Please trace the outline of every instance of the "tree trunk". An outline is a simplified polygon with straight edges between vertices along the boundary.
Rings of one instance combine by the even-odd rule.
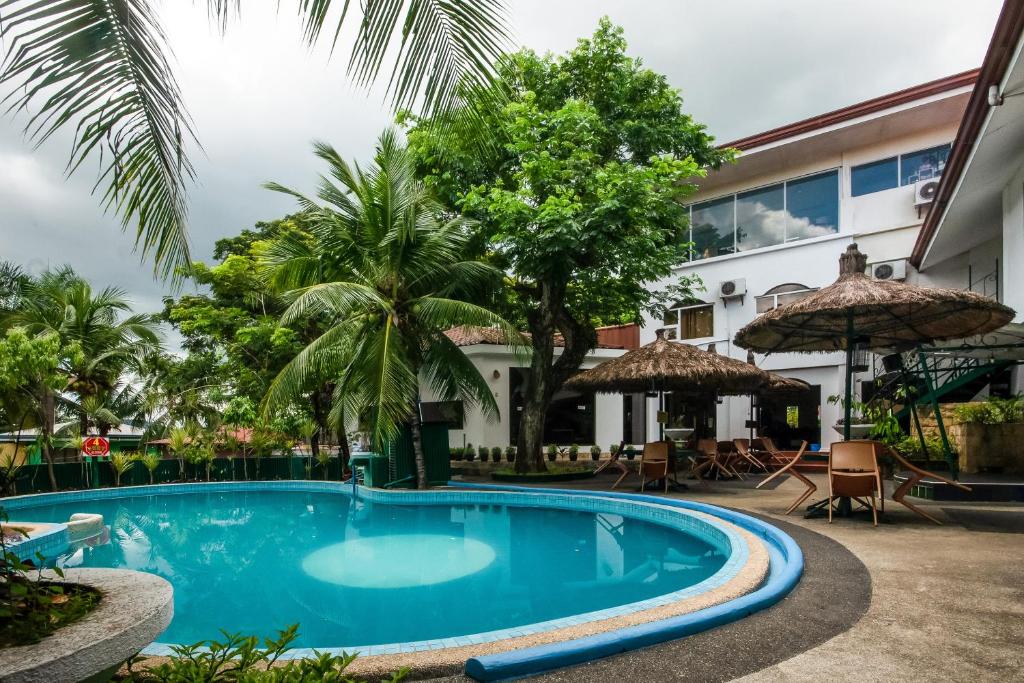
[[[517,473],[546,471],[543,448],[546,414],[554,395],[579,368],[583,360],[596,343],[596,333],[589,321],[580,323],[571,315],[565,305],[565,285],[546,283],[540,286],[540,296],[537,306],[528,313],[527,320],[531,335],[533,351],[525,391],[523,411],[517,443],[515,469]],[[554,353],[554,336],[556,331],[561,333],[563,340],[562,352],[556,359]]]
[[[46,387],[42,404],[42,418],[40,426],[40,445],[46,462],[50,486],[52,491],[56,492],[58,488],[55,475],[51,439],[53,433],[55,416],[54,414],[55,400],[53,392]]]
[[[410,422],[415,460],[417,484],[417,489],[427,489],[429,485],[426,469],[422,440],[422,427],[419,412],[419,401],[418,398],[413,410]]]

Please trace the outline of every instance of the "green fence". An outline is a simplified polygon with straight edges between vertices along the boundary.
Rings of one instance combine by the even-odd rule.
[[[445,485],[451,480],[450,455],[447,423],[427,423],[422,425],[422,444],[428,481],[433,485]],[[415,486],[415,458],[411,430],[406,426],[388,449],[391,486]]]
[[[280,456],[255,458],[216,458],[210,468],[210,481],[325,479],[323,468],[316,461],[299,454],[291,456]],[[87,483],[93,488],[114,486],[115,476],[108,459],[87,462],[53,464],[58,490],[88,488]],[[163,459],[152,475],[155,484],[206,480],[205,465],[182,464],[178,459]],[[46,464],[36,464],[23,466],[16,480],[15,489],[17,494],[48,492],[50,488]],[[149,472],[137,461],[121,479],[121,486],[149,484]],[[341,480],[341,463],[339,458],[332,457],[327,468],[326,479],[336,481]],[[312,461],[308,474],[306,467]]]

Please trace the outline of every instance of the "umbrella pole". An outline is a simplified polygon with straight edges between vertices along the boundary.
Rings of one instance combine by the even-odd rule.
[[[659,428],[659,441],[664,441],[664,430],[665,426],[663,421],[664,409],[664,391],[659,389],[659,402],[658,406],[659,410],[658,420]]]
[[[849,441],[851,433],[852,393],[853,357],[854,352],[853,343],[853,318],[852,313],[848,313],[847,318],[846,341],[845,384],[844,419],[844,430],[843,428],[844,441]]]

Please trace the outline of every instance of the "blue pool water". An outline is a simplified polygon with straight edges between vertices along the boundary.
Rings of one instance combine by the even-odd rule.
[[[59,560],[66,567],[120,567],[152,572],[169,580],[175,588],[175,616],[160,642],[188,643],[219,636],[220,630],[265,636],[293,623],[300,624],[299,647],[336,647],[440,639],[525,625],[640,601],[695,585],[717,572],[728,559],[701,538],[670,528],[614,514],[503,505],[406,505],[374,503],[335,493],[237,490],[137,496],[32,507],[16,515],[36,521],[66,521],[73,512],[101,513],[110,527],[109,542],[72,549]]]

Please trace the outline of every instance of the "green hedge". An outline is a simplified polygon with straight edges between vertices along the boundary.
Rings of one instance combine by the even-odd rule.
[[[305,468],[307,457],[302,455],[247,458],[248,480],[299,480],[307,478]],[[154,484],[188,481],[205,481],[205,466],[184,463],[185,475],[183,479],[178,459],[164,459],[154,473]],[[50,491],[46,464],[23,466],[16,481],[16,494],[38,493]],[[58,463],[53,466],[59,490],[82,489],[86,487],[86,463]],[[244,481],[242,458],[216,458],[211,467],[211,481]],[[114,474],[108,460],[91,463],[92,487],[109,487],[114,485]],[[121,487],[149,484],[149,473],[139,462],[121,478]],[[328,467],[327,479],[337,481],[341,479],[341,463],[339,458],[333,456]],[[309,479],[324,480],[323,468],[313,460]]]

